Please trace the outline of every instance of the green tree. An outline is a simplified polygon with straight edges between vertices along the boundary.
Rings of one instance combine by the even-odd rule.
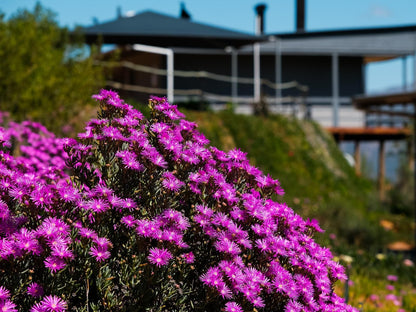
[[[33,11],[21,10],[14,14],[10,19],[6,20],[4,15],[0,15],[0,110],[10,112],[13,118],[17,120],[31,119],[43,123],[51,130],[60,133],[62,126],[72,122],[90,100],[90,95],[103,86],[103,75],[101,69],[93,65],[93,57],[83,42],[81,35],[75,35],[66,28],[59,27],[54,13],[37,3]]]

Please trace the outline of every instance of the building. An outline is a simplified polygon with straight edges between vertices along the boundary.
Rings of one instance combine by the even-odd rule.
[[[396,27],[322,31],[304,31],[304,1],[298,0],[297,13],[297,30],[293,33],[264,34],[263,23],[265,6],[257,6],[257,27],[255,35],[230,30],[219,27],[193,22],[183,9],[180,18],[147,11],[128,17],[119,17],[112,21],[83,28],[88,44],[99,41],[121,47],[121,65],[115,67],[109,86],[118,89],[128,97],[133,96],[139,99],[147,98],[149,93],[164,95],[176,102],[201,100],[216,104],[235,102],[239,112],[248,112],[252,104],[264,99],[277,111],[310,116],[325,126],[361,126],[368,121],[364,113],[353,109],[351,98],[365,92],[365,67],[368,63],[409,56],[416,56],[416,25]],[[102,60],[109,60],[110,54],[106,53]]]

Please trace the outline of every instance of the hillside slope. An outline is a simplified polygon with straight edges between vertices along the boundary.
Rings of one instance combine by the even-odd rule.
[[[224,150],[228,150],[237,147],[247,153],[251,163],[261,168],[265,173],[269,173],[280,181],[286,193],[282,199],[296,211],[304,217],[310,217],[317,218],[324,229],[329,233],[335,233],[344,238],[347,243],[359,246],[371,245],[377,248],[386,242],[381,241],[388,238],[380,234],[377,219],[373,214],[374,207],[378,205],[373,184],[367,180],[356,176],[353,169],[347,162],[330,135],[320,128],[317,124],[277,115],[266,117],[261,117],[238,115],[228,112],[217,113],[189,111],[185,113],[189,119],[197,122],[200,130],[211,140],[211,144]]]

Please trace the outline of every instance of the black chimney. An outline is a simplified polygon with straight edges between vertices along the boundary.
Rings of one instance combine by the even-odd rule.
[[[256,19],[256,35],[259,35],[264,34],[264,13],[266,9],[266,5],[264,4],[258,4],[257,6],[256,4],[255,10],[257,14]]]
[[[296,32],[305,32],[305,0],[296,0]]]
[[[191,16],[187,11],[185,7],[185,5],[182,1],[180,5],[181,6],[180,13],[180,18],[190,20],[191,18]]]
[[[117,6],[117,19],[121,19],[122,17],[122,10],[120,6]]]

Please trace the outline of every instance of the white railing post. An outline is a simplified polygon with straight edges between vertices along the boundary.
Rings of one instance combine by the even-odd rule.
[[[167,56],[167,97],[169,102],[173,103],[174,99],[174,53],[172,49],[145,45],[141,44],[134,44],[133,46],[133,50],[146,52],[165,55]]]
[[[281,86],[282,80],[282,59],[281,42],[279,38],[274,36],[269,40],[274,41],[275,45],[275,82],[276,86],[275,93],[276,100],[275,100],[277,108],[281,109],[281,102],[280,100],[282,96],[282,90]]]
[[[167,55],[167,97],[169,102],[172,103],[174,102],[174,54],[172,50],[171,49]]]
[[[253,47],[254,69],[254,97],[254,102],[259,104],[261,95],[260,96],[261,91],[260,70],[260,45],[259,43],[255,43]]]
[[[333,117],[333,127],[337,127],[339,123],[339,57],[337,53],[333,53],[332,56],[332,95]]]

